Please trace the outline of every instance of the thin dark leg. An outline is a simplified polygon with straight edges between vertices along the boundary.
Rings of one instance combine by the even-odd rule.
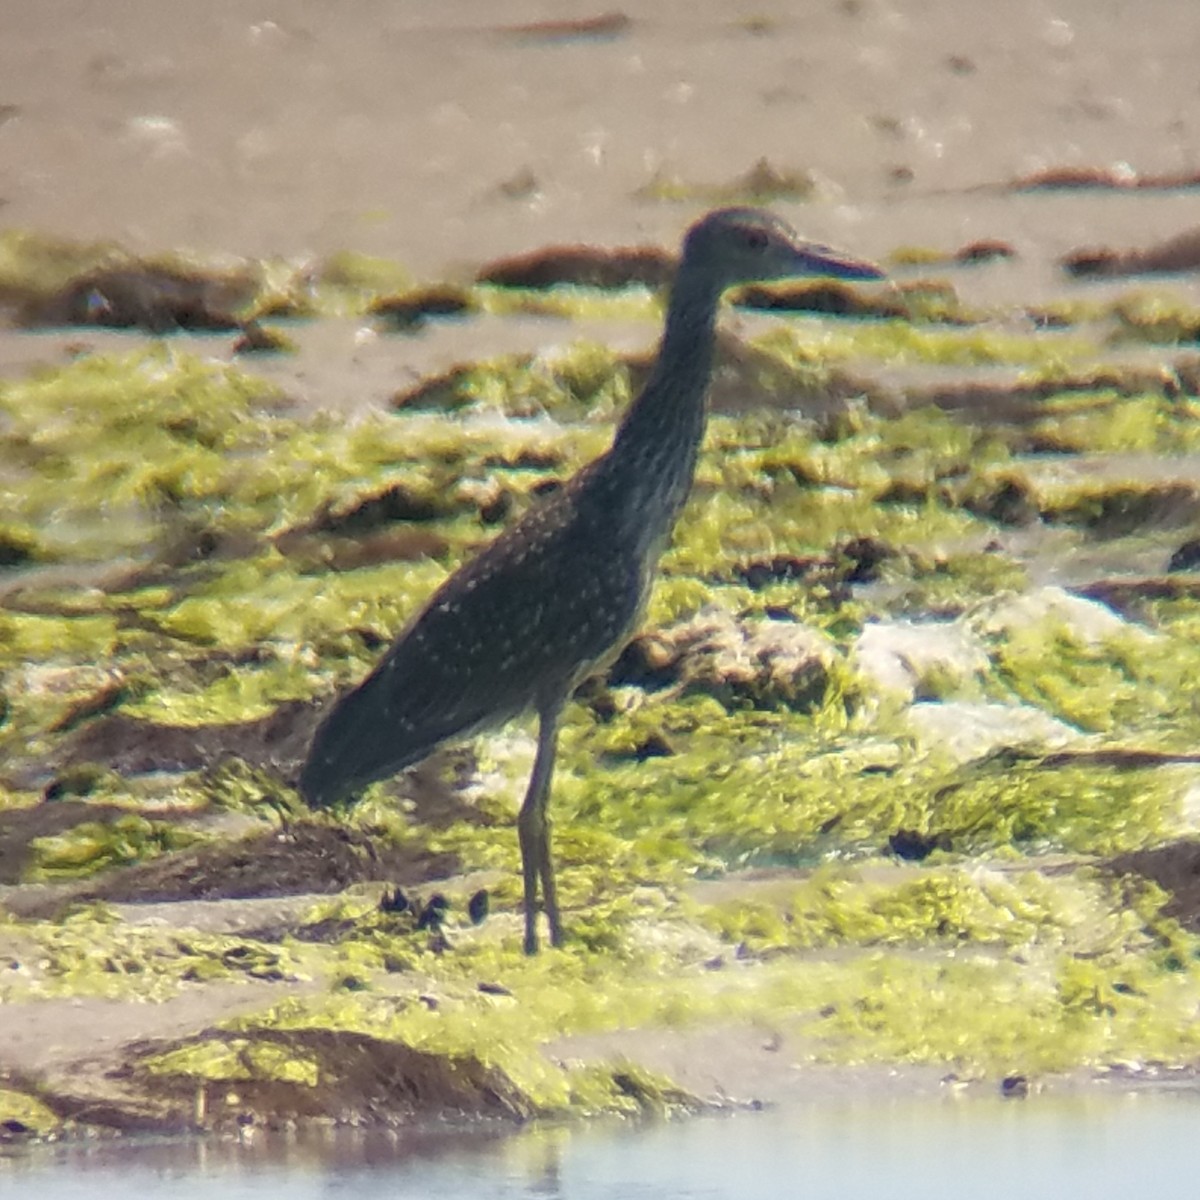
[[[537,927],[537,892],[540,879],[545,910],[548,918],[552,945],[561,945],[562,932],[549,843],[550,826],[547,809],[554,766],[561,703],[540,712],[538,743],[534,767],[518,819],[518,830],[523,869],[525,926],[524,949],[527,954],[536,954],[539,946]]]
[[[550,844],[550,821],[547,817],[543,830],[543,846],[541,858],[541,873],[543,905],[548,921],[551,946],[560,947],[563,942],[563,934],[557,896],[557,889]]]

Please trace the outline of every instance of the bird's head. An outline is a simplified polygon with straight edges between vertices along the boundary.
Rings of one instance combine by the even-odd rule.
[[[818,276],[850,280],[870,280],[884,278],[884,272],[873,263],[821,244],[802,240],[789,225],[769,212],[751,208],[725,208],[708,213],[691,227],[685,237],[681,270],[693,271],[721,290],[737,284],[807,276]]]

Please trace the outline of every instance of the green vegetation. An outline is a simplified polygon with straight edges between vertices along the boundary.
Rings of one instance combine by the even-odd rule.
[[[0,1123],[5,1123],[11,1130],[13,1122],[36,1135],[49,1135],[55,1132],[60,1124],[60,1118],[54,1111],[34,1095],[11,1088],[0,1088]]]
[[[1146,881],[1114,878],[1105,860],[1192,834],[1200,725],[1200,592],[1178,576],[1132,592],[1119,617],[1039,586],[1043,540],[1055,558],[1149,562],[1200,531],[1198,494],[1166,456],[1200,450],[1197,400],[1184,386],[1106,364],[1090,310],[1068,334],[934,323],[941,294],[914,320],[781,320],[722,374],[739,398],[711,420],[692,497],[645,618],[659,638],[565,716],[553,812],[569,947],[530,961],[519,952],[519,856],[512,821],[533,755],[529,726],[516,723],[441,769],[447,804],[383,785],[337,819],[306,818],[286,782],[286,737],[249,753],[253,731],[360,677],[426,596],[505,521],[602,450],[643,369],[593,342],[463,366],[354,423],[301,415],[248,367],[213,364],[172,341],[120,356],[95,355],[0,386],[0,813],[29,820],[25,843],[0,846],[5,882],[71,880],[63,911],[0,919],[22,967],[0,977],[0,1003],[87,996],[158,1001],[215,983],[263,989],[257,1011],[141,1058],[133,1074],[148,1088],[269,1085],[318,1094],[339,1068],[321,1033],[430,1054],[523,1113],[662,1112],[694,1101],[635,1062],[574,1061],[571,1035],[748,1022],[786,1035],[798,1063],[944,1062],[967,1076],[1043,1072],[1129,1060],[1195,1062],[1200,976],[1196,923],[1163,915],[1171,897]],[[447,861],[453,880],[414,870],[416,902],[444,890],[452,907],[440,933],[378,906],[378,889],[359,885],[237,936],[136,923],[89,899],[109,881],[226,851],[250,827],[294,848],[301,837],[355,838],[410,865]],[[959,755],[919,740],[909,702],[858,654],[864,627],[912,622],[968,644],[975,666],[906,659],[917,703],[1044,714],[1075,739],[1063,751],[1002,728],[986,753]],[[865,395],[803,415],[804,399],[846,384],[848,363],[869,379],[892,367],[1018,368],[1023,415],[974,407],[883,412]],[[659,300],[642,289],[611,296],[568,288],[535,295],[475,287],[460,297],[471,311],[656,318]],[[381,296],[414,297],[413,281],[393,265],[344,254],[323,264],[307,294],[316,311],[362,311]],[[74,250],[10,238],[0,243],[0,280],[62,281],[110,260],[111,247]],[[0,1116],[49,1129],[53,1111],[18,1089],[0,1093]],[[250,305],[296,312],[282,267]],[[1188,323],[1141,307],[1154,337],[1182,343]],[[466,919],[477,872],[486,878],[492,916],[477,928]],[[667,637],[686,621],[712,619],[695,644]],[[79,819],[36,826],[62,800]]]
[[[86,877],[112,867],[131,864],[192,845],[199,839],[197,835],[163,822],[153,822],[131,812],[109,823],[82,822],[59,836],[36,839],[31,843],[32,863],[28,873],[29,879],[41,881],[70,877]]]

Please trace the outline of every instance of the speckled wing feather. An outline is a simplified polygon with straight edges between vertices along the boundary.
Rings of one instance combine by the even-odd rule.
[[[503,722],[537,705],[566,698],[580,681],[620,649],[636,621],[649,584],[619,544],[619,522],[597,505],[577,502],[578,478],[572,487],[545,499],[444,584],[363,682],[340,699],[318,731],[300,786],[311,803],[330,803],[423,758],[440,742]]]

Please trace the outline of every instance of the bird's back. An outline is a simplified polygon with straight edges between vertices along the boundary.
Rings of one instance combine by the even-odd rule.
[[[653,564],[630,537],[607,495],[600,459],[559,492],[545,498],[443,584],[424,609],[406,627],[372,673],[357,688],[341,697],[317,732],[300,785],[310,803],[329,803],[422,759],[438,744],[503,722],[523,712],[566,697],[580,681],[617,653],[633,630],[648,592]]]

